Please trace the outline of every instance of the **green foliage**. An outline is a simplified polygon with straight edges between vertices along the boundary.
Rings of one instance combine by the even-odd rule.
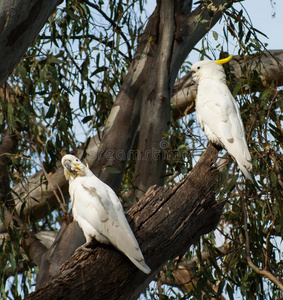
[[[9,236],[1,241],[0,250],[0,263],[1,267],[0,272],[1,283],[0,287],[1,299],[21,299],[29,294],[34,280],[34,274],[36,273],[36,269],[30,261],[26,254],[21,251],[20,246],[20,242],[23,233],[15,227],[9,230]],[[18,288],[20,285],[21,289]],[[9,277],[12,275],[14,277]],[[7,286],[9,288],[7,291]],[[3,220],[2,215],[1,218]]]
[[[42,168],[39,158],[43,160],[43,166],[47,172],[52,172],[63,151],[71,152],[89,137],[102,132],[111,108],[123,82],[137,46],[137,40],[143,28],[139,12],[143,13],[143,1],[111,1],[107,4],[102,1],[73,1],[67,0],[54,13],[7,82],[6,89],[7,95],[2,97],[0,103],[0,133],[2,141],[7,132],[16,137],[17,143],[14,152],[9,155],[11,162],[10,176],[11,186],[30,176]],[[244,299],[274,299],[282,297],[282,293],[272,281],[252,270],[247,261],[247,232],[249,237],[250,257],[256,266],[271,273],[277,278],[282,278],[283,186],[282,131],[283,93],[275,84],[266,86],[260,79],[260,70],[250,70],[243,66],[241,80],[236,85],[228,66],[226,70],[231,87],[240,107],[251,153],[256,184],[245,183],[241,174],[232,162],[222,170],[219,187],[215,191],[217,201],[226,201],[225,210],[217,231],[201,238],[197,244],[185,254],[185,259],[192,263],[193,279],[186,283],[186,289],[164,286],[161,295],[155,286],[151,285],[145,293],[146,297],[153,299],[167,299],[171,296],[176,299],[219,299],[224,294],[232,300],[237,292]],[[197,123],[193,113],[179,120],[171,120],[170,129],[164,136],[161,153],[167,162],[166,184],[172,186],[181,180],[192,168],[205,148],[206,140]],[[220,50],[234,43],[239,55],[243,58],[265,49],[259,38],[261,34],[252,24],[244,9],[237,11],[234,7],[221,6],[220,11],[224,14],[223,33],[213,31],[201,42],[200,57],[218,57]],[[36,270],[19,248],[22,233],[11,230],[0,246],[0,284],[1,296],[16,299],[28,294],[34,281]],[[131,206],[134,170],[137,157],[133,148],[124,178],[121,193],[126,208]],[[31,215],[28,225],[35,231],[56,229],[62,215],[61,209],[50,212],[39,223]],[[175,264],[171,262],[165,271],[173,286],[175,278],[170,267]],[[180,77],[189,71],[190,62],[186,62],[180,71]],[[205,6],[211,8],[211,15],[215,13],[210,1],[205,1]],[[111,167],[106,170],[112,174],[121,171]],[[248,231],[244,228],[246,208]],[[223,247],[219,248],[219,234],[223,240]],[[7,279],[11,273],[12,277],[10,287]],[[196,20],[203,22],[201,15]]]

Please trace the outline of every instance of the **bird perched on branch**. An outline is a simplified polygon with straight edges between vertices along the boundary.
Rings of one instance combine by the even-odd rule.
[[[107,185],[100,180],[76,157],[72,155],[65,155],[62,159],[62,164],[64,168],[64,173],[67,180],[69,180],[69,192],[71,197],[72,211],[74,218],[82,229],[86,239],[87,244],[94,238],[101,243],[108,244],[110,243],[122,252],[142,271],[147,274],[151,271],[145,262],[144,258],[137,241],[127,221],[120,201],[113,190]]]
[[[226,83],[226,76],[222,64],[227,62],[232,58],[231,54],[228,58],[214,61],[215,60],[205,60],[193,64],[191,68],[193,79],[198,85],[198,89],[196,99],[196,113],[198,122],[201,128],[205,133],[209,140],[217,145],[224,147],[237,163],[240,169],[248,180],[252,180],[250,172],[252,169],[251,158],[246,140],[244,127],[242,121],[239,108]]]

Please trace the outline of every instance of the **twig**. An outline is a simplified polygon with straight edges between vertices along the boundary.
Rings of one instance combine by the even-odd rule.
[[[160,279],[158,280],[157,281],[157,286],[159,299],[162,300],[162,293],[163,295],[162,290],[162,283]]]
[[[250,247],[248,231],[247,220],[247,213],[244,200],[242,197],[242,205],[244,216],[244,224],[246,243],[246,252],[248,265],[257,273],[261,275],[265,276],[268,278],[275,284],[279,287],[282,292],[283,290],[283,284],[270,272],[266,270],[263,270],[257,267],[253,262],[250,255]]]
[[[127,38],[123,32],[120,26],[113,20],[103,11],[101,9],[99,6],[99,5],[92,3],[86,0],[84,0],[84,3],[97,10],[105,19],[106,20],[113,26],[113,30],[119,34],[121,35],[121,36],[124,40],[128,48],[129,59],[132,60],[132,56],[130,50],[131,50],[131,46]]]
[[[267,198],[267,205],[270,213],[272,217],[272,224],[266,238],[266,245],[265,262],[265,270],[267,267],[268,264],[269,266],[268,257],[268,250],[270,242],[270,238],[272,233],[272,229],[274,228],[275,222],[275,218],[274,216],[268,200]]]
[[[274,169],[276,170],[277,174],[277,178],[278,182],[282,189],[283,189],[283,183],[280,172],[281,172],[280,167],[278,165],[277,160],[275,155],[276,153],[273,149],[269,149],[269,153],[270,157],[274,164]]]

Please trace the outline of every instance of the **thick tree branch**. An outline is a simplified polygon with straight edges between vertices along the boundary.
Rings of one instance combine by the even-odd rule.
[[[195,46],[205,35],[219,20],[222,16],[223,12],[219,10],[219,6],[230,3],[232,2],[228,0],[215,0],[209,5],[203,3],[198,6],[194,11],[190,13],[192,1],[186,0],[188,1],[179,1],[176,10],[175,15],[176,25],[175,40],[171,64],[171,75],[173,79],[174,77],[173,85],[181,66],[188,55]],[[213,12],[211,7],[213,6]]]
[[[9,1],[1,1],[0,6],[0,41],[1,39],[0,48],[0,88],[19,62],[49,17],[54,11],[57,6],[63,1],[61,0],[11,0]]]
[[[36,282],[36,288],[38,289],[51,279],[50,278],[57,274],[61,265],[65,262],[67,258],[71,257],[75,251],[78,247],[85,243],[85,239],[81,229],[76,222],[70,219],[66,219],[62,222],[60,230],[50,248],[42,255],[38,265],[40,267]]]
[[[199,237],[215,228],[222,213],[223,203],[217,203],[214,199],[213,188],[217,180],[219,172],[212,166],[218,156],[218,151],[210,144],[207,149],[194,168],[184,181],[172,188],[153,188],[148,191],[145,197],[130,209],[127,215],[128,219],[143,252],[147,263],[152,268],[152,273],[148,276],[138,270],[126,257],[111,246],[96,245],[92,252],[86,251],[77,251],[61,269],[60,273],[53,278],[46,286],[29,295],[26,299],[75,299],[88,297],[90,299],[136,299],[142,291],[154,277],[167,260],[184,254],[192,243],[196,241]],[[69,285],[72,285],[72,294],[69,293]]]
[[[136,195],[140,198],[150,185],[156,184],[161,186],[164,181],[164,160],[160,143],[169,128],[170,116],[167,112],[167,105],[166,100],[171,98],[174,82],[181,65],[194,46],[207,32],[209,26],[213,26],[223,14],[216,12],[213,17],[209,16],[210,10],[201,5],[191,13],[190,12],[192,1],[180,1],[171,6],[167,3],[161,0],[160,5],[160,19],[159,23],[162,30],[158,31],[162,34],[156,42],[157,49],[155,52],[155,56],[154,62],[150,70],[150,75],[146,83],[140,122],[142,124],[139,136],[139,141],[138,150],[142,157],[148,156],[147,160],[137,160],[134,178],[134,184],[137,188]],[[200,13],[205,23],[197,23],[196,18]],[[161,82],[166,84],[166,90],[158,91]],[[227,1],[214,1],[216,8]],[[161,74],[155,67],[161,65],[163,69]],[[168,12],[174,13],[174,23]],[[163,25],[164,15],[167,19],[165,23],[168,26]],[[163,7],[166,7],[166,15],[162,12]],[[163,37],[166,37],[166,43],[163,42]]]

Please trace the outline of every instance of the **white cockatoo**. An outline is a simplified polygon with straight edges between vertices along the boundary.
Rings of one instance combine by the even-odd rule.
[[[246,140],[244,127],[242,121],[239,108],[226,83],[226,76],[222,64],[227,62],[232,58],[232,54],[228,58],[214,61],[215,60],[206,60],[195,63],[192,65],[191,70],[193,74],[193,81],[198,84],[198,89],[196,99],[196,113],[198,122],[201,128],[205,133],[208,139],[212,142],[225,148],[238,164],[245,177],[252,181],[252,178],[250,172],[252,169],[251,158]]]
[[[147,274],[151,271],[145,262],[144,258],[137,241],[132,231],[124,214],[123,208],[120,201],[113,190],[107,185],[97,178],[77,157],[67,154],[62,159],[62,164],[64,168],[64,173],[66,178],[69,182],[69,191],[71,198],[72,211],[74,218],[82,229],[88,244],[93,238],[102,243],[106,244],[110,243],[122,252],[142,271]]]

